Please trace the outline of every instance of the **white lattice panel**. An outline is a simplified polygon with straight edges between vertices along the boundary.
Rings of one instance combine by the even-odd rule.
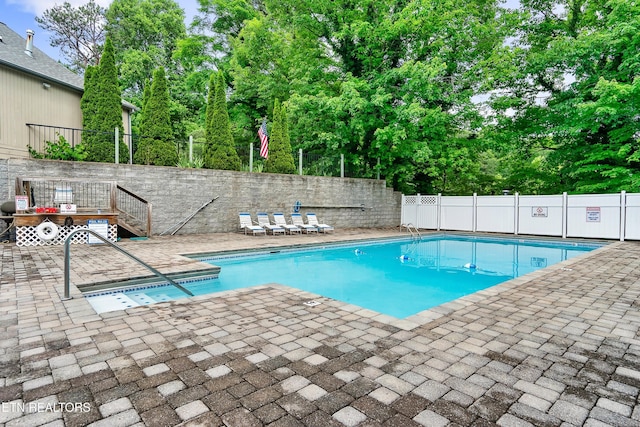
[[[428,196],[424,195],[426,196],[421,196],[421,199],[420,204],[425,205],[435,205],[437,202],[437,196]]]
[[[418,201],[417,196],[413,196],[404,196],[404,204],[407,205],[416,205]]]
[[[44,241],[37,236],[36,226],[22,226],[16,227],[16,246],[36,246],[59,245],[63,245],[70,234],[74,231],[81,229],[86,229],[87,227],[83,225],[76,225],[74,226],[58,226],[58,233],[56,237],[50,241]],[[88,239],[87,237],[87,233],[78,233],[72,237],[71,244],[86,244]],[[113,242],[117,242],[117,224],[110,224],[108,228],[108,239]]]

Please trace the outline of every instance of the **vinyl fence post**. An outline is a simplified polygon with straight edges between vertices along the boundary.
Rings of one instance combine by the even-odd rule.
[[[192,163],[193,161],[193,137],[191,134],[189,137],[189,162]]]
[[[340,157],[340,177],[343,178],[344,178],[344,154],[341,154]]]
[[[249,172],[252,173],[253,169],[253,160],[254,144],[252,143],[250,143],[250,147],[249,166]]]
[[[567,227],[568,215],[568,201],[567,192],[563,192],[562,195],[562,238],[566,238],[567,236],[567,231],[568,225]]]
[[[626,195],[626,191],[622,190],[620,194],[620,224],[619,228],[620,232],[619,235],[620,241],[624,241],[626,232]]]
[[[477,230],[477,193],[474,192],[472,198],[472,203],[473,205],[472,210],[472,232],[476,232]]]
[[[377,175],[377,180],[380,180],[381,173],[380,172],[380,159],[378,156],[377,161],[377,172],[376,177]]]
[[[514,234],[518,236],[519,228],[519,193],[515,191],[514,200]]]
[[[117,127],[114,128],[114,132],[115,138],[114,136],[115,148],[115,164],[119,164],[119,128]]]
[[[302,176],[303,174],[303,151],[300,147],[299,152],[298,167],[299,171],[299,175]]]
[[[441,211],[442,207],[441,198],[441,193],[438,193],[437,196],[437,231],[440,231],[441,227]]]

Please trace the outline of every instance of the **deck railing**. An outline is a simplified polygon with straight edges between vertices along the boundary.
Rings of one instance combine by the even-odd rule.
[[[152,206],[149,202],[117,184],[116,189],[116,208],[120,216],[121,221],[142,231],[145,236],[151,236],[151,220]]]
[[[115,181],[90,181],[79,179],[65,179],[45,178],[17,177],[16,182],[15,194],[29,196],[29,207],[52,207],[64,204],[75,204],[78,211],[115,211],[115,190],[117,185]]]

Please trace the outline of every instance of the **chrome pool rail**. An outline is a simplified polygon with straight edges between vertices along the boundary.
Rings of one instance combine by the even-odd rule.
[[[117,245],[110,241],[100,234],[92,230],[86,229],[78,229],[69,234],[66,239],[64,249],[64,295],[62,300],[67,300],[71,299],[70,292],[70,243],[73,236],[78,233],[85,232],[90,234],[137,262],[149,270],[157,276],[166,281],[190,296],[194,296],[192,292],[185,288],[143,261],[121,248]]]

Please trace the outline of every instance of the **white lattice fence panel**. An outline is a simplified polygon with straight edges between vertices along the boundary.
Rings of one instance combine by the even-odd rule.
[[[421,200],[420,199],[420,204],[425,205],[436,205],[437,203],[437,196],[430,195],[432,196],[426,195],[420,196]]]
[[[87,227],[83,225],[78,225],[76,226],[58,226],[58,233],[55,238],[49,241],[45,241],[39,238],[36,231],[37,226],[22,226],[16,227],[16,246],[38,246],[59,245],[63,245],[70,234],[74,231],[81,229],[87,229]],[[72,237],[71,244],[87,244],[87,233],[78,233]],[[117,224],[110,224],[108,228],[108,232],[107,236],[109,241],[116,242],[117,240]]]
[[[418,202],[418,197],[414,195],[410,195],[412,196],[404,196],[404,204],[407,205],[416,205]]]

